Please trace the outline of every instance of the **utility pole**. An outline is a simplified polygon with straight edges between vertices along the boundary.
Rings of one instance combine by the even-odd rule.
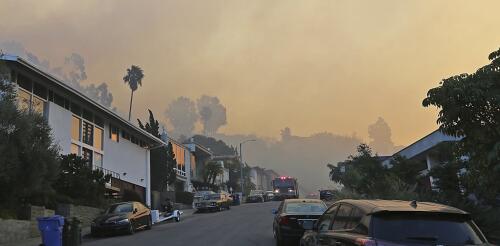
[[[244,187],[243,172],[244,165],[243,160],[242,151],[242,147],[244,143],[252,141],[257,141],[254,139],[249,139],[251,140],[246,140],[242,142],[239,144],[240,148],[240,177],[241,191],[243,196],[244,191]]]

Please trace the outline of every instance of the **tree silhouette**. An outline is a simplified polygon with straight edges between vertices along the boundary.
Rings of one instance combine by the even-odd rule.
[[[142,85],[142,80],[144,77],[143,71],[139,66],[133,65],[131,67],[127,69],[127,74],[123,77],[124,83],[128,84],[131,90],[131,94],[129,111],[129,115],[128,119],[130,122],[131,116],[132,104],[134,91],[136,91],[140,85],[141,87]]]

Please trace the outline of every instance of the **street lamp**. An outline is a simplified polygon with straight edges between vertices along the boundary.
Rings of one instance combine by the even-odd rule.
[[[240,163],[241,161],[240,173],[241,177],[240,178],[241,190],[243,196],[244,187],[243,174],[243,168],[244,166],[243,161],[242,150],[242,146],[244,143],[256,141],[255,139],[249,139],[251,140],[246,140],[242,142],[239,144],[240,148]]]

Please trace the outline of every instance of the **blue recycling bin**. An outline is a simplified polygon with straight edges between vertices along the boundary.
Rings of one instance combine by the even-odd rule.
[[[44,246],[62,246],[62,236],[64,221],[64,217],[59,215],[56,215],[48,217],[37,217],[38,224],[38,228],[41,233],[42,237],[42,241]]]

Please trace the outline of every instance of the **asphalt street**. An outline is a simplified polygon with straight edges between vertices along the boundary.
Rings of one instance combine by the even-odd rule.
[[[140,245],[167,245],[172,246],[181,245],[204,246],[208,245],[212,246],[239,245],[245,246],[256,245],[263,246],[276,244],[272,234],[272,225],[273,217],[271,210],[278,207],[279,202],[268,202],[264,203],[245,204],[233,207],[229,210],[212,213],[199,213],[187,216],[179,223],[171,222],[154,226],[150,231],[139,231],[132,235],[122,235],[110,237],[85,240],[84,245],[94,246],[107,245],[105,246]]]

